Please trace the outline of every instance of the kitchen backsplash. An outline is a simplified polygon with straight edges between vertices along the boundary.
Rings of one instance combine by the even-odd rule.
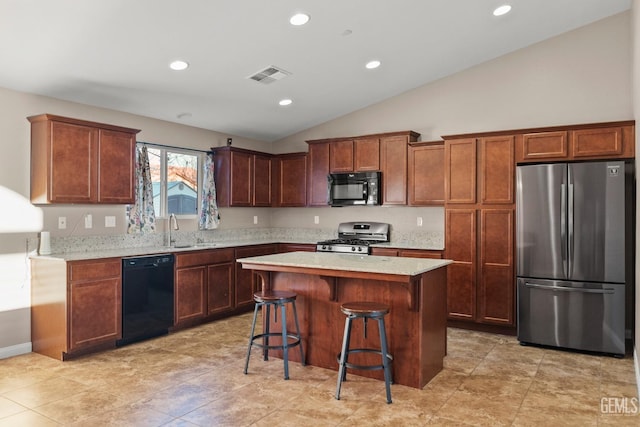
[[[276,241],[298,243],[312,243],[337,237],[337,230],[333,229],[283,228],[250,228],[246,229],[232,229],[201,231],[173,231],[177,246],[183,244],[253,241]],[[51,247],[52,253],[66,253],[81,252],[91,250],[107,250],[124,248],[155,247],[166,245],[167,234],[163,232],[143,235],[139,234],[130,234],[98,236],[51,237]],[[415,232],[391,231],[391,246],[424,249],[444,249],[444,235],[440,232]],[[27,243],[29,252],[36,251],[39,244],[39,237],[28,239]]]

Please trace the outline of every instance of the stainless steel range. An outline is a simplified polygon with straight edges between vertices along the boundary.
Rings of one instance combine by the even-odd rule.
[[[338,238],[336,239],[318,242],[316,248],[316,252],[329,252],[363,254],[366,255],[370,254],[370,244],[375,243],[389,242],[389,224],[385,223],[371,222],[347,222],[345,223],[340,223],[338,229]]]

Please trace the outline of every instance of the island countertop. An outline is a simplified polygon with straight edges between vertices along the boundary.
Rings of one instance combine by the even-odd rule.
[[[287,267],[298,269],[302,268],[307,269],[322,270],[321,274],[338,277],[347,277],[352,274],[348,272],[355,272],[386,276],[388,280],[405,282],[418,275],[451,264],[452,260],[439,259],[395,257],[349,254],[342,254],[319,252],[291,252],[286,253],[243,258],[236,261],[242,263],[244,268],[250,269],[252,265],[259,266],[266,270],[270,266],[275,266],[274,271],[286,271]],[[389,278],[396,275],[395,279]]]

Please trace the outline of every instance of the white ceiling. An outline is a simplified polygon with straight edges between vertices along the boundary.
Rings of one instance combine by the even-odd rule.
[[[257,140],[273,141],[512,51],[629,9],[631,0],[192,0],[0,0],[0,86],[213,130]],[[271,64],[293,73],[289,77],[266,86],[246,78]],[[312,17],[305,27],[292,27],[287,21],[295,11],[304,11]],[[178,57],[192,64],[185,72],[170,71],[167,64]],[[492,10],[503,2],[513,5],[512,12],[502,17],[493,17]],[[371,59],[380,59],[382,67],[367,71],[363,65]],[[280,108],[278,100],[291,97],[293,105]],[[177,118],[187,112],[191,117]]]

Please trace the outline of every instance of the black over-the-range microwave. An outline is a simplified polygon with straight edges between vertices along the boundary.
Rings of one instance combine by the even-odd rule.
[[[379,205],[381,201],[381,192],[380,188],[381,178],[381,172],[378,171],[374,172],[335,173],[328,175],[328,187],[329,199],[328,203],[332,206],[367,205]]]

